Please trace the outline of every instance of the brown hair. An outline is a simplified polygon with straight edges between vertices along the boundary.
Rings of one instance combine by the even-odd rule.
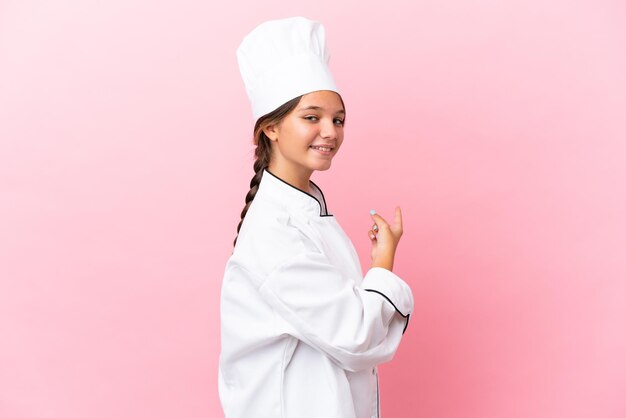
[[[254,129],[253,142],[256,146],[255,153],[255,159],[253,166],[255,173],[250,182],[250,189],[245,198],[246,203],[241,213],[241,220],[237,228],[237,234],[232,245],[236,245],[238,235],[242,224],[249,207],[257,192],[263,174],[263,170],[269,166],[271,154],[271,148],[270,141],[263,131],[263,128],[270,124],[277,124],[294,109],[299,103],[302,97],[302,95],[288,101],[273,111],[261,117],[256,121]],[[345,106],[340,95],[339,96],[345,111]],[[345,113],[344,115],[344,125],[345,123]]]
[[[253,142],[256,146],[255,153],[255,160],[253,166],[255,173],[250,183],[250,189],[245,198],[246,203],[241,213],[241,220],[237,228],[237,234],[232,246],[236,245],[238,234],[246,214],[251,203],[255,196],[263,174],[263,170],[269,166],[271,151],[270,141],[263,131],[263,128],[270,124],[277,124],[298,105],[301,99],[302,95],[285,103],[273,111],[259,118],[255,124],[253,138]]]

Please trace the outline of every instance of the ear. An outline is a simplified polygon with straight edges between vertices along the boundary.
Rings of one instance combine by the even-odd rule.
[[[263,129],[263,131],[268,138],[272,141],[277,141],[279,132],[279,128],[278,124],[268,124],[270,125],[266,125]]]

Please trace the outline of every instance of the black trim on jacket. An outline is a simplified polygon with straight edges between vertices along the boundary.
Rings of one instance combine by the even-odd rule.
[[[401,312],[391,300],[391,299],[381,292],[377,290],[373,289],[363,289],[363,290],[380,294],[382,296],[388,301],[391,303],[394,308],[402,317],[406,318],[406,323],[402,333],[404,334],[408,326],[410,315],[411,314],[406,314],[406,315]]]
[[[324,201],[324,206],[322,206],[322,203],[313,195],[289,183],[270,171],[268,168],[264,168],[267,172],[277,179],[293,188],[309,196],[315,200],[319,204],[320,208],[320,217],[330,216],[334,216],[333,214],[329,214],[326,201],[323,193],[320,187],[315,183],[311,180],[309,180],[320,192]],[[322,207],[326,208],[326,214],[322,214]]]

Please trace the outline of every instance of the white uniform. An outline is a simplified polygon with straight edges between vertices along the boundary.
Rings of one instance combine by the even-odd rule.
[[[414,302],[410,287],[392,271],[379,267],[370,268],[364,277],[355,248],[333,215],[327,212],[323,192],[311,181],[321,200],[286,182],[265,169],[261,182],[242,224],[233,253],[226,264],[221,292],[221,350],[219,366],[219,396],[226,418],[364,418],[379,417],[377,364],[388,361],[393,357],[408,323]]]

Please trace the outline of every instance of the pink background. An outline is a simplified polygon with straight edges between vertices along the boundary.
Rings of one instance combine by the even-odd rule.
[[[325,192],[330,208],[355,243],[365,270],[369,267],[370,208],[390,218],[395,204],[402,206],[405,228],[394,270],[411,284],[417,306],[395,360],[380,367],[383,417],[569,417],[626,417],[626,30],[626,7],[622,0],[386,1],[265,2],[38,0],[5,0],[0,3],[0,414],[1,418],[44,417],[221,417],[217,388],[220,283],[253,171],[252,114],[236,64],[235,50],[243,36],[264,19],[301,15],[322,21],[327,29],[332,69],[347,106],[346,139],[330,170],[312,176]]]

